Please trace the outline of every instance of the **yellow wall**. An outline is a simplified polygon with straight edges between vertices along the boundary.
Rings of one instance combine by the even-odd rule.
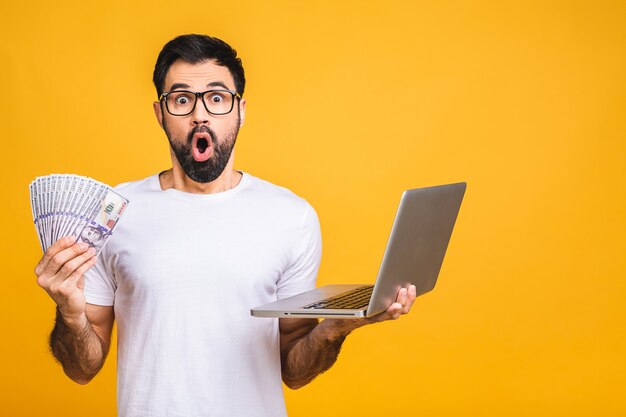
[[[238,142],[236,167],[290,188],[313,203],[321,219],[325,247],[319,283],[371,282],[376,274],[400,193],[406,188],[467,180],[468,189],[436,290],[420,298],[409,317],[357,331],[347,341],[336,366],[305,389],[286,393],[290,415],[367,416],[381,415],[436,416],[626,416],[626,329],[625,298],[626,172],[626,3],[618,1],[572,2],[429,1],[208,2],[196,0],[184,2],[2,2],[0,119],[3,159],[0,187],[2,191],[2,341],[0,345],[0,414],[4,416],[112,416],[115,411],[114,351],[101,375],[85,388],[68,381],[47,352],[46,341],[53,319],[53,303],[36,284],[32,270],[41,253],[31,221],[27,184],[36,176],[60,171],[88,175],[110,184],[141,178],[169,166],[168,145],[152,114],[151,70],[161,46],[175,35],[193,32],[208,33],[226,39],[242,54],[247,74],[247,119]]]

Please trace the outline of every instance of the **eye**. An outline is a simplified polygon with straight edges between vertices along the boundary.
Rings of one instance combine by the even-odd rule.
[[[184,105],[189,103],[190,101],[188,97],[184,95],[180,95],[180,96],[175,97],[175,100],[176,104]]]
[[[171,93],[168,97],[169,102],[177,106],[186,106],[192,103],[194,98],[192,94],[188,92],[173,92],[175,93]]]
[[[223,94],[215,93],[214,93],[210,95],[209,100],[210,102],[215,103],[221,103],[224,99],[224,98]]]

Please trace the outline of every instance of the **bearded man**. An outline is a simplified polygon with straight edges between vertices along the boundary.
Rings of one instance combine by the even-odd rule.
[[[82,384],[89,382],[102,367],[109,349],[113,324],[117,321],[118,341],[118,415],[124,417],[147,416],[286,416],[281,380],[292,389],[305,385],[335,362],[342,342],[351,330],[366,324],[396,318],[408,312],[415,298],[414,287],[401,290],[395,303],[377,317],[356,320],[260,319],[251,317],[250,308],[314,288],[321,255],[321,238],[318,218],[311,205],[288,190],[233,168],[236,137],[245,117],[244,70],[235,50],[219,39],[202,35],[183,35],[166,44],[157,59],[153,79],[159,99],[153,105],[155,114],[169,141],[173,167],[142,180],[118,185],[117,190],[131,201],[114,234],[96,259],[93,248],[64,237],[48,249],[35,269],[40,284],[57,304],[56,322],[50,338],[51,350],[71,379]]]

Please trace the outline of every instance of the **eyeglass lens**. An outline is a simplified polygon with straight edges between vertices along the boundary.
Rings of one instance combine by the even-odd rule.
[[[166,104],[169,112],[175,115],[186,115],[192,112],[196,103],[197,97],[195,93],[187,91],[173,91],[168,94],[166,98]],[[228,113],[232,110],[234,99],[234,95],[229,91],[223,91],[216,90],[204,92],[203,96],[204,102],[208,111],[213,114],[219,115]]]

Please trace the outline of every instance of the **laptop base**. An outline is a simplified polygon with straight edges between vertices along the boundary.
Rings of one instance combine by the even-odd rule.
[[[363,284],[357,284],[355,285],[329,285],[321,287],[290,297],[271,303],[251,309],[251,314],[256,317],[300,318],[361,318],[366,317],[367,306],[362,309],[327,309],[303,308],[310,304],[326,298],[330,298],[367,285]]]

